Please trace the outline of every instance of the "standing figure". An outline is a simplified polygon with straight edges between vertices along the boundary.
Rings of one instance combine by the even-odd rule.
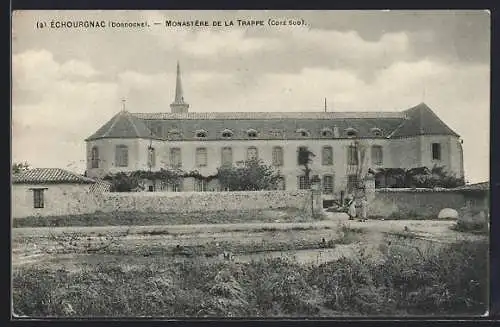
[[[356,216],[356,210],[355,203],[356,205],[356,200],[354,196],[353,195],[350,199],[348,212],[349,218],[349,220],[353,220]]]
[[[366,221],[367,220],[367,216],[368,202],[366,197],[363,197],[361,201],[361,217],[362,221]]]

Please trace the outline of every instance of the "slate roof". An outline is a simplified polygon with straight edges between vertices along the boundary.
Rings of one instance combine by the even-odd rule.
[[[97,139],[102,138],[151,138],[151,132],[145,124],[144,121],[131,114],[127,111],[120,111],[110,120],[98,130],[91,136],[87,140]]]
[[[198,140],[197,132],[202,131],[206,132],[205,140],[216,140],[223,139],[222,132],[229,129],[232,133],[231,140],[241,140],[250,139],[246,131],[253,130],[257,131],[257,136],[251,139],[317,139],[348,138],[347,131],[352,128],[356,133],[356,138],[396,138],[417,135],[422,131],[426,134],[433,134],[458,135],[448,127],[423,103],[408,110],[400,112],[226,112],[201,113],[197,112],[183,113],[130,113],[124,110],[116,115],[86,141],[104,138],[150,138],[166,140]],[[322,135],[325,129],[331,130],[333,135]],[[302,136],[299,130],[306,130],[310,135]]]
[[[85,177],[63,169],[57,168],[35,168],[16,174],[12,174],[12,184],[56,184],[65,183],[88,184],[92,184],[96,182],[93,179]]]
[[[419,135],[451,135],[459,137],[460,136],[456,133],[441,120],[425,103],[420,103],[420,104],[402,112],[407,115],[407,119],[403,121],[401,125],[392,133],[391,138],[398,138]]]

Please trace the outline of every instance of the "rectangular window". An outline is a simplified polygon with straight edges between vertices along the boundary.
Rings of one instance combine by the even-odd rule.
[[[333,150],[331,146],[324,146],[322,152],[322,165],[333,165]]]
[[[358,151],[357,147],[353,145],[350,145],[348,148],[348,165],[357,165],[359,164]]]
[[[432,159],[435,160],[441,160],[441,144],[437,143],[432,143]]]
[[[205,148],[197,148],[196,151],[196,156],[195,160],[196,162],[196,166],[200,167],[204,167],[207,166],[207,149]]]
[[[207,190],[208,183],[207,182],[205,179],[197,179],[195,182],[195,191],[198,192],[206,192]]]
[[[357,184],[357,176],[355,175],[348,175],[347,185],[347,189],[348,193],[352,193],[356,188]]]
[[[127,167],[128,165],[128,147],[125,145],[117,145],[116,147],[115,154],[115,158],[116,166],[119,167]]]
[[[91,168],[99,168],[99,154],[98,147],[94,146],[91,151]]]
[[[232,152],[232,148],[230,147],[223,147],[221,153],[221,162],[222,166],[231,166],[233,163]]]
[[[298,148],[297,155],[297,164],[299,165],[303,165],[307,158],[306,157],[308,152],[308,148],[303,146],[302,146]]]
[[[46,189],[33,189],[34,208],[44,208],[44,190]]]
[[[331,175],[324,175],[323,178],[323,193],[328,194],[332,194],[333,192],[333,176]]]
[[[156,155],[155,148],[151,147],[148,147],[148,167],[155,167],[156,165]]]
[[[170,151],[170,165],[177,168],[182,166],[181,149],[179,148],[171,148]]]
[[[373,145],[375,146],[372,146],[371,151],[372,164],[377,165],[383,165],[383,151],[382,146],[377,145]]]
[[[247,150],[247,160],[257,160],[258,158],[258,151],[256,147],[248,147]]]
[[[181,180],[170,183],[170,186],[172,190],[172,192],[182,192],[183,185],[182,180]]]
[[[273,146],[272,155],[272,161],[274,166],[283,166],[283,148],[278,146],[274,147]]]
[[[306,178],[307,177],[303,175],[298,177],[298,185],[299,189],[309,189],[309,184]]]

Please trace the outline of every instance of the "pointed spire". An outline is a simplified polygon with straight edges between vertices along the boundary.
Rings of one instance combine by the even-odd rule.
[[[170,105],[172,113],[176,113],[183,112],[187,112],[189,107],[189,104],[185,103],[184,98],[182,86],[181,75],[181,73],[179,61],[177,61],[176,85],[174,102]]]
[[[173,102],[178,103],[184,103],[183,92],[182,87],[181,76],[180,65],[178,60],[177,62],[177,71],[176,82],[175,101]]]

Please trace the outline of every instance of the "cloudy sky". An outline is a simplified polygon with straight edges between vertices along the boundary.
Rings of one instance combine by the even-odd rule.
[[[330,110],[347,111],[400,111],[424,101],[453,129],[464,138],[464,154],[466,178],[475,183],[489,178],[489,161],[490,22],[488,13],[483,11],[426,11],[412,12],[390,11],[241,11],[237,12],[189,11],[23,11],[14,13],[12,20],[12,68],[13,72],[12,145],[13,161],[28,161],[33,167],[62,167],[82,173],[85,168],[85,139],[121,109],[121,99],[125,98],[127,109],[132,112],[168,112],[174,95],[176,61],[180,60],[186,100],[195,112],[228,111],[322,111],[325,96]],[[128,22],[148,21],[152,27],[143,29],[36,29],[36,22],[98,20]],[[168,20],[206,20],[235,21],[234,27],[215,27],[171,28],[152,23]],[[268,18],[285,19],[304,19],[306,26],[267,26]],[[238,27],[235,19],[267,21],[263,27]]]

